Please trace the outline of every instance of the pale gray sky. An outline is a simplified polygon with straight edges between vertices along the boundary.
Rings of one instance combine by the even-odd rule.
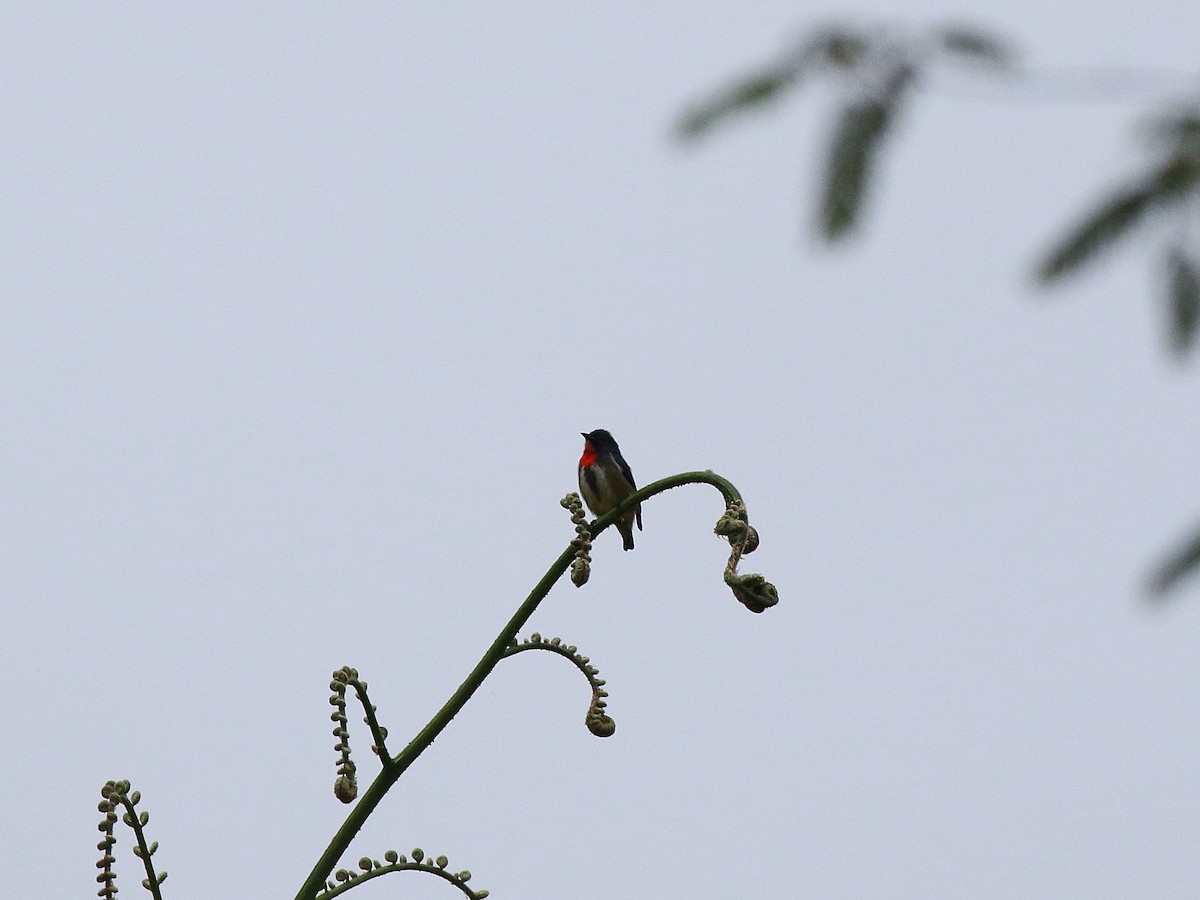
[[[617,735],[598,741],[582,727],[588,688],[560,658],[525,654],[506,663],[382,805],[345,861],[419,846],[471,871],[493,897],[1194,898],[1200,886],[1199,586],[1158,610],[1141,602],[1147,566],[1199,517],[1200,369],[1165,357],[1154,241],[1125,250],[1049,299],[1032,295],[1026,275],[1038,249],[1141,158],[1134,124],[1166,94],[1084,103],[1023,102],[960,78],[936,81],[909,110],[876,190],[863,237],[831,253],[806,231],[831,95],[819,89],[690,149],[673,145],[668,129],[682,106],[834,14],[922,27],[950,20],[986,24],[1018,41],[1031,64],[1192,67],[1200,14],[1195,3],[904,3],[797,3],[233,4],[14,4],[0,11],[0,180],[2,199],[0,578],[10,699],[0,747],[15,801],[0,823],[0,859],[14,897],[94,896],[99,786],[122,776],[142,791],[169,896],[291,897],[347,810],[334,800],[327,680],[341,664],[358,667],[398,748],[442,703],[572,534],[558,499],[573,488],[582,430],[610,428],[640,481],[710,467],[740,486],[763,545],[746,563],[779,586],[780,606],[753,617],[723,587],[718,494],[696,487],[649,503],[636,551],[622,554],[615,532],[598,539],[591,584],[556,588],[530,627],[578,645],[608,680]],[[408,874],[361,887],[359,896],[458,897],[443,882]],[[118,834],[122,896],[142,893],[126,830]],[[351,730],[364,781],[375,773],[358,710]]]

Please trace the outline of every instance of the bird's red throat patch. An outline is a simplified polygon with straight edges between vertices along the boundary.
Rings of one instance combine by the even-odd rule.
[[[585,442],[585,447],[579,462],[580,467],[587,467],[592,465],[597,459],[597,455],[590,442]]]

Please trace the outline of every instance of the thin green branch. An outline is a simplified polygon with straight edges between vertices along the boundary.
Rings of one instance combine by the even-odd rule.
[[[370,730],[377,754],[384,760],[389,760],[389,755],[386,748],[386,742],[387,730],[379,724],[376,714],[376,708],[371,702],[367,693],[367,684],[356,679],[352,683],[364,710],[364,719]]]
[[[341,883],[327,887],[322,895],[323,900],[327,900],[344,893],[364,882],[383,875],[405,871],[417,871],[441,877],[456,887],[470,900],[483,900],[490,895],[487,890],[475,891],[466,884],[471,878],[471,873],[465,870],[457,872],[447,871],[448,860],[442,855],[435,859],[428,857],[418,848],[413,851],[414,860],[410,861],[404,856],[390,850],[385,854],[386,864],[366,857],[359,860],[359,872],[343,869],[336,872],[335,879]]]
[[[137,813],[134,802],[141,797],[136,791],[132,800],[128,794],[123,792],[117,797],[126,810],[123,820],[133,829],[138,845],[134,854],[142,859],[147,876],[141,884],[149,891],[155,900],[162,900],[160,885],[166,876],[165,871],[160,877],[155,871],[151,858],[157,848],[157,844],[152,846],[146,841],[144,827],[148,822],[148,812]]]

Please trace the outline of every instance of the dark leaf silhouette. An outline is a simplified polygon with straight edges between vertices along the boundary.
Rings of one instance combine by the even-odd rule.
[[[1163,143],[1171,145],[1171,150],[1177,155],[1190,155],[1194,157],[1200,153],[1200,113],[1187,112],[1158,120],[1151,127],[1151,136]]]
[[[1181,248],[1175,247],[1168,252],[1167,262],[1169,282],[1170,324],[1170,341],[1173,352],[1181,356],[1191,348],[1200,319],[1200,268]]]
[[[775,61],[737,80],[686,110],[677,122],[676,133],[683,140],[698,138],[735,115],[758,109],[779,99],[806,74],[823,69],[853,70],[872,54],[873,48],[869,38],[851,29],[835,26],[818,31],[808,40],[794,47]]]
[[[976,62],[1002,68],[1009,68],[1014,60],[1014,54],[1006,44],[998,39],[977,30],[962,27],[952,26],[941,30],[939,36],[942,49],[953,55],[961,56]]]
[[[1153,208],[1177,201],[1195,179],[1195,172],[1187,160],[1174,158],[1148,177],[1121,190],[1095,210],[1054,247],[1037,269],[1037,280],[1047,283],[1074,272],[1078,267],[1096,257],[1098,253],[1131,231]]]
[[[683,114],[677,125],[677,134],[685,139],[697,138],[732,115],[755,109],[777,99],[798,81],[804,68],[804,61],[800,58],[791,61],[780,63],[745,77],[728,88],[705,100]]]
[[[857,225],[864,193],[873,174],[874,161],[882,139],[893,121],[899,104],[914,74],[910,66],[898,66],[878,93],[851,103],[842,110],[836,129],[827,168],[827,175],[820,213],[819,227],[822,236],[832,241],[843,237]]]
[[[810,43],[810,51],[815,59],[820,63],[843,69],[854,69],[878,50],[870,36],[843,26],[835,26],[815,33]]]
[[[1200,567],[1200,529],[1180,548],[1161,564],[1151,580],[1150,588],[1152,595],[1160,599],[1177,585],[1179,581]]]

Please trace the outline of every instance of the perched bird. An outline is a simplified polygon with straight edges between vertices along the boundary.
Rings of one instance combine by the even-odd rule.
[[[622,456],[616,441],[607,430],[599,429],[588,433],[581,433],[585,440],[584,451],[579,461],[578,478],[581,494],[591,512],[598,517],[610,512],[619,502],[635,492],[636,486],[630,468]],[[633,524],[636,517],[638,530],[642,529],[641,510],[639,504],[619,519],[615,524],[623,539],[623,546],[626,551],[634,549]]]

